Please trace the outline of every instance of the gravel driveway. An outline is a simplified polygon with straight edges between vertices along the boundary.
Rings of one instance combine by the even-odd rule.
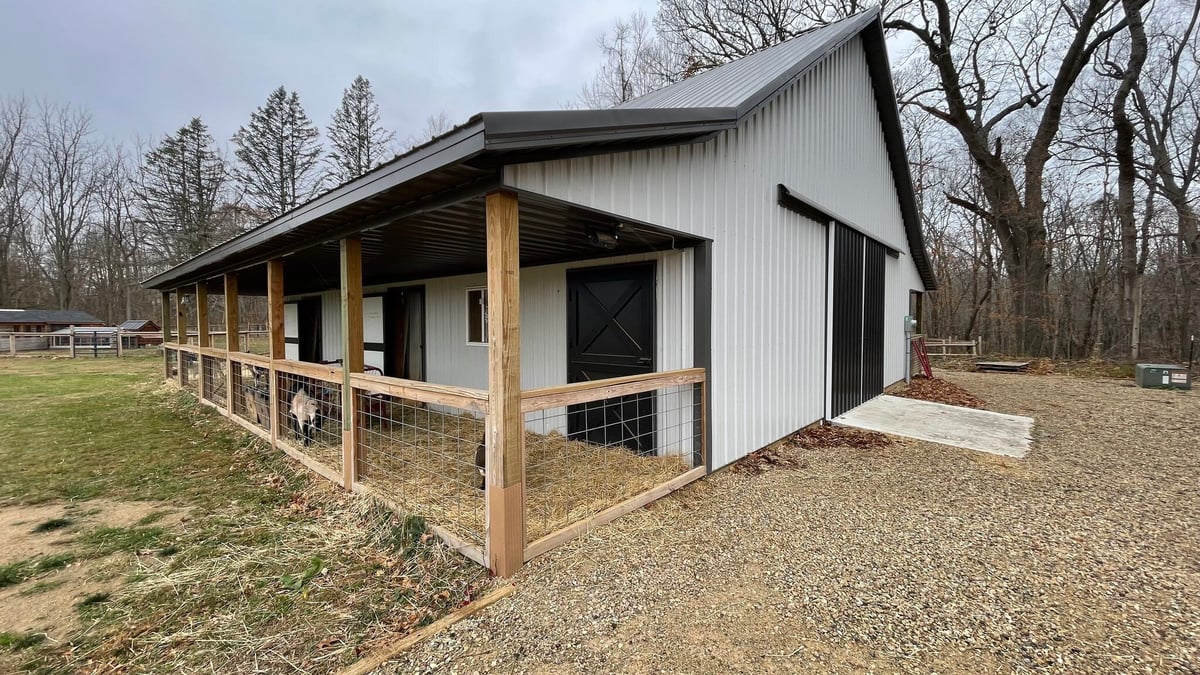
[[[1053,376],[950,373],[944,375],[983,399],[990,409],[1036,417],[1034,450],[1025,461],[1001,458],[929,444],[904,441],[884,450],[799,450],[803,467],[751,476],[724,471],[531,563],[515,580],[520,589],[507,600],[420,647],[389,667],[396,672],[748,672],[821,671],[1007,672],[1033,670],[1072,672],[1198,672],[1200,663],[1200,394],[1140,390],[1126,382]]]

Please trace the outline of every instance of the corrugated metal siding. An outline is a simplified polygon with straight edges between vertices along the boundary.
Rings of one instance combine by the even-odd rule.
[[[566,270],[581,267],[651,260],[658,260],[657,306],[657,362],[661,371],[689,367],[692,363],[692,256],[690,250],[663,253],[639,254],[549,266],[521,268],[522,388],[529,389],[566,383]],[[466,292],[468,288],[487,285],[484,273],[402,283],[397,286],[425,286],[426,304],[427,380],[432,383],[487,389],[488,347],[466,343]],[[339,345],[336,358],[340,357],[340,301],[337,290],[323,293],[323,343]],[[373,286],[363,290],[368,294],[383,291],[388,286]]]
[[[322,349],[322,359],[326,361],[334,361],[342,358],[342,342],[340,333],[341,317],[340,290],[334,290],[321,293]]]
[[[861,42],[855,37],[740,126],[701,144],[511,166],[505,169],[506,184],[713,239],[713,365],[712,369],[713,465],[718,468],[823,416],[824,382],[825,228],[775,204],[778,182],[902,253],[902,267],[912,267]],[[888,335],[894,335],[889,312]]]

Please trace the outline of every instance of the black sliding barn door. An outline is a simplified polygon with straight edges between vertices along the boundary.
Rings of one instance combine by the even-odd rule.
[[[572,270],[567,271],[568,311],[568,381],[578,382],[652,372],[655,368],[655,263]],[[571,438],[603,445],[622,445],[639,454],[652,452],[655,446],[655,396],[650,392],[570,406],[568,410],[568,431]]]
[[[841,225],[833,225],[834,246],[833,255],[833,338],[831,348],[832,365],[830,386],[831,416],[835,417],[882,393],[884,384],[883,362],[885,247],[856,231]]]

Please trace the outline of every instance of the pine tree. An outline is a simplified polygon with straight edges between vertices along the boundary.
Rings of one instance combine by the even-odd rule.
[[[146,221],[145,236],[161,261],[167,264],[173,264],[197,255],[233,234],[215,215],[228,187],[229,168],[225,158],[217,151],[213,138],[200,118],[194,118],[173,135],[166,137],[144,156],[135,193]]]
[[[381,127],[379,108],[369,80],[359,75],[344,92],[341,104],[335,112],[327,131],[331,146],[328,156],[332,176],[337,183],[349,181],[373,169],[386,159],[394,134]]]
[[[274,218],[291,210],[315,197],[323,189],[325,177],[320,165],[322,149],[318,140],[319,131],[305,113],[295,92],[289,93],[281,86],[270,94],[266,103],[252,114],[248,125],[241,127],[232,139],[237,146],[235,154],[240,163],[234,172],[251,206]]]

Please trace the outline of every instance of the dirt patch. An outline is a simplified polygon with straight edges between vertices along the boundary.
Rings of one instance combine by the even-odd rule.
[[[982,409],[985,405],[980,399],[962,387],[942,378],[928,378],[921,376],[913,378],[908,385],[895,391],[892,395],[919,400],[969,408]]]
[[[78,502],[61,502],[0,508],[0,540],[5,543],[0,549],[0,565],[39,556],[62,553],[69,547],[80,532],[99,526],[118,527],[130,527],[151,518],[155,525],[165,527],[183,522],[187,516],[187,511],[154,502],[128,502],[100,499]]]
[[[128,564],[130,556],[125,553],[102,559],[76,562],[51,575],[0,591],[0,632],[21,633],[43,633],[52,643],[63,640],[80,628],[80,606],[86,599],[114,593],[122,583],[122,572]]]
[[[49,642],[63,641],[80,628],[80,604],[89,598],[96,599],[116,592],[121,585],[133,556],[124,552],[91,559],[75,546],[78,536],[99,527],[128,528],[151,523],[156,527],[176,526],[187,517],[187,511],[153,502],[131,502],[97,499],[79,502],[61,502],[0,508],[0,540],[6,543],[0,550],[0,565],[58,557],[62,566],[0,589],[0,632],[23,634],[44,634]]]

